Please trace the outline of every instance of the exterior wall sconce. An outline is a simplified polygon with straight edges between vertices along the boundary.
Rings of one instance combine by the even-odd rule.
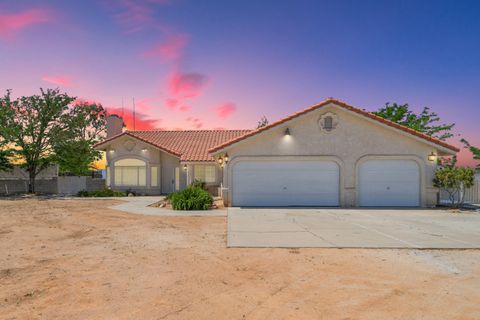
[[[436,154],[433,152],[431,152],[428,156],[428,160],[431,161],[435,161],[436,157]]]
[[[147,152],[149,150],[147,148],[143,148],[142,151],[143,152]]]
[[[229,160],[229,157],[227,152],[224,157],[224,161],[226,164]]]
[[[221,157],[219,157],[217,161],[220,166],[224,165],[223,164],[223,158]]]
[[[288,136],[292,135],[291,134],[289,129],[288,127],[285,131],[285,135]]]
[[[184,164],[183,166],[183,170],[186,171],[188,171],[188,167],[187,164]]]
[[[110,148],[109,153],[114,153],[115,151],[115,149],[111,149]]]

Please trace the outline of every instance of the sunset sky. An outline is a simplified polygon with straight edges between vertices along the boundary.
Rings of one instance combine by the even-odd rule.
[[[59,0],[0,0],[0,90],[13,89],[13,96],[36,94],[40,88],[56,87],[82,99],[98,102],[113,112],[120,111],[123,99],[128,127],[133,96],[136,101],[138,116],[136,129],[208,129],[219,128],[236,129],[253,128],[262,115],[274,121],[329,97],[334,97],[372,112],[388,102],[409,103],[417,112],[425,105],[438,113],[443,122],[456,122],[456,132],[476,146],[480,143],[480,1],[279,1],[98,0],[69,1]],[[474,164],[466,151],[460,154],[461,164]],[[458,146],[459,136],[449,141]]]

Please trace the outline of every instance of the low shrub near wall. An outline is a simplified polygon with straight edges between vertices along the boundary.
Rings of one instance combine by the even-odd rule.
[[[213,197],[206,191],[199,187],[194,186],[190,186],[181,191],[170,194],[168,197],[171,203],[174,210],[209,210],[213,203]]]
[[[114,191],[110,189],[102,189],[104,190],[92,191],[86,191],[84,190],[79,192],[78,195],[80,197],[124,197],[128,195],[124,192],[116,191]]]

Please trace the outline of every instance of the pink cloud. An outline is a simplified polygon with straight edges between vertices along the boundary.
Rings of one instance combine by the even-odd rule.
[[[86,105],[96,104],[100,104],[100,103],[96,101],[91,99],[78,98],[72,103],[75,105],[83,105],[88,104]]]
[[[156,6],[169,4],[171,0],[121,0],[118,2],[109,2],[115,5],[118,4],[120,8],[114,16],[118,23],[119,23],[125,27],[127,33],[134,33],[142,30],[148,26],[153,27],[157,26],[162,28],[154,18]]]
[[[180,106],[178,110],[182,112],[186,112],[191,110],[191,108],[192,107],[183,105],[181,106]]]
[[[24,29],[37,24],[49,22],[52,18],[50,13],[48,11],[41,9],[30,9],[19,13],[9,14],[0,14],[0,38],[11,39],[15,37],[18,33]]]
[[[143,99],[135,102],[136,108],[139,110],[144,111],[148,111],[152,109],[153,108],[151,104],[154,101],[151,99]]]
[[[196,97],[201,95],[207,84],[208,79],[205,75],[198,73],[189,73],[173,72],[170,76],[168,80],[169,89],[170,93],[173,97],[180,98],[191,98]]]
[[[189,117],[185,119],[187,120],[185,121],[190,122],[190,123],[193,128],[199,129],[203,127],[203,122],[198,118]]]
[[[177,61],[182,57],[183,51],[186,46],[188,42],[188,36],[184,35],[176,35],[168,38],[166,42],[155,45],[153,48],[145,52],[143,56],[147,58],[159,58],[162,63],[173,61]]]
[[[221,119],[225,119],[229,117],[234,113],[236,112],[237,108],[235,104],[230,102],[226,102],[218,106],[213,108],[213,109]]]
[[[161,123],[161,119],[153,119],[149,118],[149,116],[145,114],[140,112],[136,112],[135,117],[135,130],[153,130],[155,129],[160,130],[159,125]],[[106,111],[110,114],[116,114],[123,117],[124,122],[128,130],[133,130],[134,126],[133,125],[134,121],[133,120],[133,111],[130,109],[123,109],[123,111],[121,107],[108,107]]]
[[[57,75],[46,75],[42,77],[42,80],[58,86],[66,87],[70,87],[72,86],[72,82],[71,77],[67,76]]]
[[[178,106],[179,102],[177,99],[169,98],[171,99],[166,99],[165,101],[165,105],[167,109],[173,110]]]

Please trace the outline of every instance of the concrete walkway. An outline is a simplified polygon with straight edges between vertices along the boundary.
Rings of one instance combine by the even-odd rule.
[[[345,248],[480,248],[480,214],[475,212],[453,213],[442,210],[427,210],[417,209],[413,210],[337,209],[301,209],[297,208],[273,209],[254,209],[230,208],[228,212],[228,220],[227,243],[228,247],[322,247]]]
[[[138,197],[128,197],[114,198],[116,199],[124,201],[124,203],[109,207],[112,209],[118,210],[130,213],[136,214],[158,216],[218,216],[227,216],[227,210],[210,210],[188,211],[169,210],[167,209],[155,207],[149,207],[149,205],[153,204],[165,198],[162,196],[140,196]]]

